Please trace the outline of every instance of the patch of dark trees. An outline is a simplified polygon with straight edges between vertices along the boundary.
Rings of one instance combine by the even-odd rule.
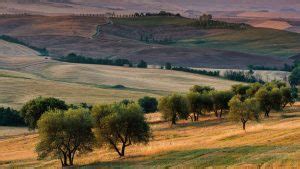
[[[243,71],[235,71],[229,70],[224,73],[224,78],[227,79],[237,81],[243,82],[252,83],[258,82],[264,84],[265,82],[259,77],[254,76],[252,71],[247,72]]]
[[[0,107],[0,126],[25,126],[25,123],[23,118],[21,117],[19,112],[18,111],[11,108],[8,108]]]
[[[160,13],[148,13],[150,12],[144,13],[135,13],[134,16],[136,17],[151,16],[172,16],[181,17],[181,15],[179,13],[175,14],[170,12],[162,11],[158,12]]]
[[[220,77],[220,71],[215,71],[199,70],[193,69],[185,67],[172,67],[172,70],[181,71],[191,73],[204,75],[211,76]]]
[[[238,29],[238,30],[242,29],[246,29],[252,26],[249,25],[244,23],[230,23],[221,21],[211,20],[198,20],[192,23],[191,22],[191,26],[198,27],[202,29]]]
[[[71,53],[66,56],[62,56],[64,57],[57,58],[57,60],[65,62],[76,63],[94,64],[106,65],[119,66],[127,66],[132,67],[133,64],[127,59],[110,59],[104,58],[106,59],[100,58],[92,58],[79,55],[78,55],[74,53]]]
[[[41,56],[49,56],[49,51],[45,48],[41,48],[34,46],[33,46],[18,39],[14,37],[6,35],[1,35],[0,38],[2,40],[13,43],[19,44],[27,47],[36,51],[40,53]]]
[[[290,72],[297,66],[293,65],[284,64],[284,67],[283,68],[271,67],[264,66],[260,65],[248,65],[248,69],[251,70],[269,70],[282,71],[286,71]]]

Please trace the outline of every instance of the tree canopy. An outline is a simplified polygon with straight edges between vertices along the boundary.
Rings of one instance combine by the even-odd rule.
[[[143,111],[141,107],[134,103],[132,103],[127,105],[123,104],[103,105],[99,105],[95,106],[92,110],[92,114],[95,120],[96,135],[100,145],[108,145],[112,148],[117,152],[119,156],[125,156],[125,148],[133,144],[144,143],[144,144],[148,143],[151,135],[149,126],[145,120]]]
[[[186,119],[189,117],[188,102],[186,98],[186,97],[183,96],[178,94],[174,94],[161,98],[161,99],[159,103],[159,109],[161,113],[162,113],[165,120],[171,121],[171,125],[176,124],[177,119]]]
[[[68,107],[65,102],[56,98],[49,97],[49,98],[38,97],[38,98],[31,100],[24,105],[21,109],[21,115],[24,119],[26,124],[27,124],[29,129],[36,129],[37,127],[37,122],[42,115],[44,113],[49,110],[57,109],[66,110],[67,110]]]
[[[145,113],[149,113],[156,112],[157,110],[158,103],[157,99],[153,97],[146,96],[144,97],[139,99],[138,102],[139,104],[142,108],[144,112]]]

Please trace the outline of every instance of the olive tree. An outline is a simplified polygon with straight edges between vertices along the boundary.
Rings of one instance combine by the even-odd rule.
[[[37,122],[42,115],[44,113],[49,110],[57,109],[66,110],[67,110],[68,107],[65,102],[56,98],[48,97],[50,98],[37,97],[39,98],[34,99],[29,101],[22,107],[20,112],[22,117],[23,117],[25,122],[30,130],[33,130],[37,128]]]
[[[60,159],[61,165],[64,166],[73,165],[74,158],[78,151],[80,153],[85,153],[91,151],[93,146],[95,142],[95,138],[92,131],[93,124],[92,119],[88,110],[84,109],[78,109],[74,110],[70,109],[65,112],[61,110],[51,110],[43,114],[38,122],[39,134],[39,141],[37,145],[36,150],[40,159],[46,158],[48,156],[55,158]]]
[[[189,111],[192,112],[192,115],[190,115],[191,120],[194,121],[198,121],[200,115],[204,114],[204,112],[209,111],[210,111],[212,106],[212,102],[210,96],[206,93],[204,94],[192,92],[187,95],[187,96],[189,108]]]
[[[265,112],[265,117],[269,117],[269,112],[270,114],[271,110],[279,110],[281,109],[282,97],[282,96],[279,89],[278,88],[274,88],[270,90],[264,89],[266,88],[261,88],[255,95],[255,97],[259,104],[261,110]]]
[[[229,102],[230,111],[229,112],[229,118],[234,121],[243,123],[242,124],[243,128],[244,131],[246,128],[246,123],[250,120],[259,120],[259,111],[260,113],[259,107],[257,102],[254,98],[250,98],[243,101],[242,100],[240,96],[234,96]]]
[[[156,112],[157,110],[158,102],[156,98],[152,97],[151,97],[146,96],[138,100],[139,105],[141,106],[144,112],[145,113],[149,113]]]
[[[291,104],[295,103],[295,98],[293,96],[292,89],[287,87],[282,87],[281,89],[280,87],[280,91],[282,98],[281,103],[281,107],[284,108],[289,104],[293,105]]]
[[[171,126],[176,124],[176,121],[179,119],[186,119],[189,117],[188,102],[186,98],[186,97],[183,96],[178,94],[175,94],[161,98],[160,102],[159,103],[159,109],[161,113],[162,113],[165,120],[171,121]]]
[[[149,125],[145,122],[144,114],[142,109],[138,104],[132,103],[127,105],[123,104],[105,105],[98,105],[94,106],[92,110],[92,114],[95,120],[95,128],[96,136],[100,146],[107,145],[116,151],[120,157],[125,156],[125,148],[133,144],[144,143],[144,144],[148,143],[151,136],[150,129]]]
[[[212,101],[212,107],[216,117],[221,118],[222,118],[224,111],[229,110],[229,108],[228,104],[231,99],[233,96],[233,92],[229,91],[214,91],[210,93],[210,94]]]

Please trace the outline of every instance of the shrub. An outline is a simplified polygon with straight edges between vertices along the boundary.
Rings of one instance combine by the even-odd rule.
[[[152,97],[151,97],[146,96],[138,100],[139,105],[141,106],[144,112],[145,113],[149,113],[156,112],[157,110],[158,102],[156,98]]]

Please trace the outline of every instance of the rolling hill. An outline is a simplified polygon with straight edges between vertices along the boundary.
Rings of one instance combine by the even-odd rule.
[[[107,24],[108,20],[99,16],[32,16],[12,16],[0,17],[0,34],[8,35],[18,39],[32,46],[47,49],[52,57],[61,57],[73,52],[84,56],[96,58],[125,58],[137,63],[141,60],[144,60],[150,64],[161,65],[170,62],[175,65],[182,66],[221,68],[246,68],[249,64],[273,67],[281,67],[292,62],[287,57],[295,54],[300,51],[298,44],[300,35],[282,31],[277,31],[270,29],[261,29],[253,28],[244,31],[225,29],[201,29],[190,25],[195,20],[177,17],[150,17],[131,19],[114,19],[111,24]],[[141,41],[141,35],[151,36],[156,42],[149,42]],[[98,37],[93,37],[96,32],[98,26],[100,32]],[[170,39],[168,43],[161,43],[166,39]]]
[[[167,94],[171,92],[186,92],[192,86],[196,84],[209,85],[219,89],[229,89],[231,85],[238,83],[236,82],[205,76],[173,71],[157,69],[143,69],[108,66],[64,63],[38,56],[36,52],[26,47],[2,41],[0,41],[1,50],[0,51],[0,106],[9,106],[18,108],[30,99],[40,96],[49,96],[61,98],[65,100],[69,103],[77,103],[86,102],[91,104],[95,103],[119,101],[126,98],[135,100],[146,95],[159,97]],[[119,84],[124,87],[118,89]]]

